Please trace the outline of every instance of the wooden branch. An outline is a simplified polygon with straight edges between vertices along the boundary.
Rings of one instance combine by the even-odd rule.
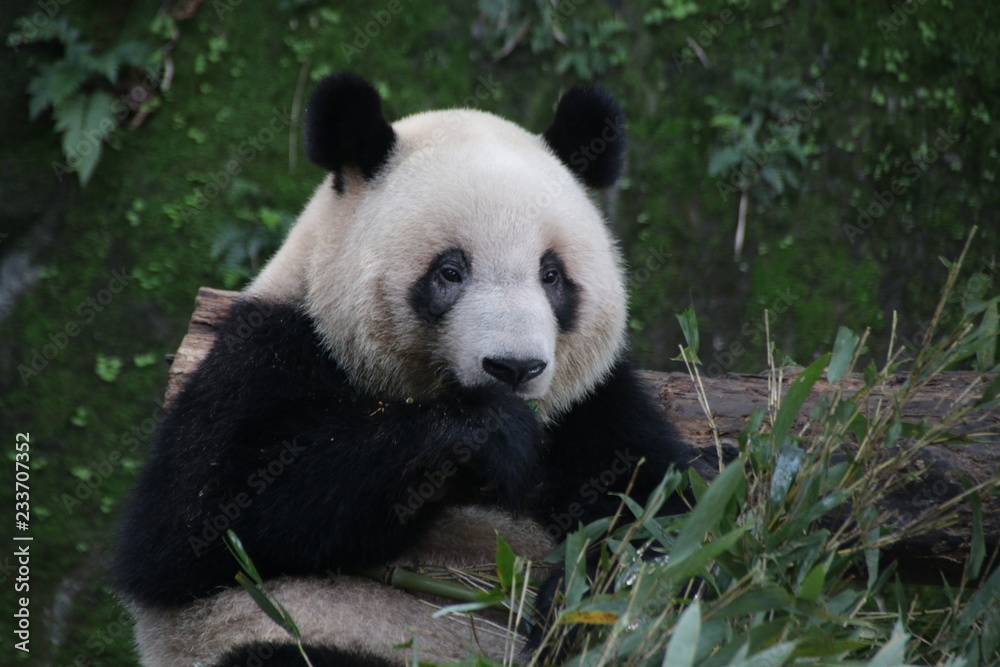
[[[919,477],[903,489],[889,496],[881,510],[893,513],[904,523],[937,503],[943,503],[962,491],[961,476],[976,484],[1000,475],[1000,414],[972,414],[961,427],[950,430],[959,434],[975,434],[976,444],[926,446],[917,464]],[[940,583],[942,575],[952,580],[959,576],[970,546],[971,511],[963,506],[960,520],[947,528],[906,540],[885,551],[886,557],[897,561],[903,578],[912,582]],[[692,465],[708,478],[718,472],[717,446],[690,379],[686,374],[639,371],[691,449]],[[734,459],[739,453],[737,438],[754,408],[767,408],[768,388],[766,375],[728,374],[720,377],[702,378],[721,441],[724,461]],[[206,355],[216,337],[216,330],[239,293],[201,287],[187,333],[171,363],[166,402],[171,402],[186,378]],[[964,391],[977,375],[969,372],[943,372],[908,402],[902,413],[907,422],[934,421],[946,413],[958,400],[972,401],[979,393]],[[987,550],[991,555],[1000,545],[1000,508],[994,498],[984,498],[984,518]],[[804,416],[831,387],[819,381],[801,412]],[[842,378],[840,385],[848,395],[864,385],[859,376]],[[872,395],[872,405],[891,394],[902,381],[901,377]],[[794,376],[784,378],[785,388]],[[806,421],[800,416],[799,428]]]

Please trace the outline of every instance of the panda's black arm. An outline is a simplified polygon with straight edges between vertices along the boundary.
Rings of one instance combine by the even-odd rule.
[[[687,460],[687,449],[633,371],[629,362],[621,360],[604,383],[550,427],[551,442],[542,465],[547,475],[542,486],[540,506],[536,517],[551,535],[561,535],[591,521],[614,514],[621,498],[608,494],[625,492],[638,462],[642,460],[630,495],[642,503],[659,483],[670,466],[684,467]],[[683,507],[679,499],[670,499],[665,511],[680,511]]]
[[[270,306],[264,313],[257,304],[241,302],[221,329],[214,348],[175,401],[158,432],[151,459],[142,474],[126,512],[114,569],[119,589],[143,603],[158,605],[178,604],[209,593],[215,587],[233,585],[237,566],[221,538],[227,528],[235,531],[263,576],[323,574],[337,569],[382,563],[415,541],[427,521],[448,501],[439,497],[461,482],[496,486],[497,502],[512,508],[530,494],[542,433],[530,409],[518,398],[482,392],[460,392],[448,401],[412,404],[403,401],[387,404],[355,392],[315,338],[307,317],[289,307]]]

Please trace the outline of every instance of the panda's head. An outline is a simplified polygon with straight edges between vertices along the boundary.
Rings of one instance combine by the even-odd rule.
[[[488,113],[470,110],[431,111],[388,124],[382,116],[380,97],[371,85],[353,74],[339,74],[320,83],[309,101],[306,117],[307,152],[311,160],[332,173],[313,196],[280,251],[248,290],[257,297],[302,302],[315,322],[320,336],[357,386],[395,398],[434,396],[454,386],[492,385],[538,401],[543,417],[551,418],[596,387],[622,353],[626,323],[626,294],[618,250],[588,190],[613,185],[621,170],[625,142],[623,114],[609,95],[593,88],[574,88],[560,99],[552,125],[539,136]]]

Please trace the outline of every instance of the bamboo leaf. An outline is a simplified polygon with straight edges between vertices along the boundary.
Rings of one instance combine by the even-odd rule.
[[[561,624],[609,625],[614,625],[617,621],[619,617],[618,613],[607,611],[589,611],[580,610],[576,611],[571,611],[561,615],[558,621]]]
[[[492,608],[503,600],[499,594],[492,599],[474,602],[470,602],[451,605],[439,609],[432,614],[432,618],[437,618],[448,615],[471,612]]]
[[[797,594],[799,598],[812,603],[817,601],[822,591],[827,569],[827,565],[824,561],[816,564],[803,580],[800,586]]]
[[[701,632],[701,617],[700,602],[696,600],[683,611],[674,627],[672,635],[663,658],[662,667],[690,667],[694,662]]]
[[[241,541],[235,533],[230,529],[226,531],[224,538],[226,545],[230,552],[237,560],[243,570],[258,584],[263,585],[263,581],[256,569],[254,564],[244,548]]]
[[[786,443],[780,450],[772,475],[770,495],[772,501],[776,507],[780,507],[784,504],[789,490],[801,467],[804,455],[803,449],[792,443]]]
[[[726,174],[730,168],[741,163],[744,158],[743,154],[738,150],[731,146],[724,146],[713,151],[710,156],[707,169],[710,176],[718,176]]]
[[[681,313],[675,315],[679,323],[687,345],[696,360],[700,345],[698,323],[696,314],[692,305]]]
[[[585,549],[587,541],[585,534],[581,531],[575,531],[567,536],[564,569],[566,579],[565,586],[566,607],[573,607],[578,605],[589,588],[586,570],[586,556]]]
[[[780,643],[765,649],[755,654],[743,663],[747,667],[779,667],[785,663],[795,650],[796,642],[792,641]]]
[[[901,623],[897,621],[890,640],[885,644],[882,647],[871,660],[867,663],[868,667],[888,667],[904,664],[904,656],[907,639],[907,635],[903,628]]]
[[[797,643],[795,653],[796,657],[828,657],[865,649],[870,647],[870,643],[856,640],[832,639],[828,635],[820,638],[803,640]]]
[[[997,338],[1000,331],[1000,318],[998,318],[998,308],[995,299],[985,310],[980,328],[982,341],[976,353],[979,369],[989,369],[994,365],[996,358]]]
[[[667,566],[663,571],[663,575],[669,581],[682,580],[700,574],[710,562],[719,558],[721,554],[732,548],[747,531],[747,527],[739,527],[717,539],[701,545],[696,551],[676,560],[672,552]]]
[[[959,627],[965,629],[971,627],[983,613],[996,609],[1000,606],[1000,567],[990,575],[985,584],[981,586],[971,600],[959,619]]]
[[[1000,396],[1000,373],[986,385],[983,391],[983,394],[977,402],[977,406],[986,406],[996,399]]]
[[[854,356],[855,350],[860,340],[859,336],[846,327],[841,326],[838,330],[833,349],[827,369],[827,382],[834,383],[840,379],[847,370]]]
[[[968,495],[968,499],[972,514],[972,536],[968,561],[967,576],[970,580],[978,577],[986,556],[981,500],[978,493],[972,493]],[[969,489],[972,485],[971,481],[964,475],[960,475],[960,480],[964,488]]]
[[[227,547],[237,560],[244,571],[237,573],[235,579],[248,593],[262,610],[275,622],[284,628],[296,641],[301,642],[301,634],[293,619],[280,603],[276,601],[267,589],[254,564],[242,545],[235,532],[230,529],[225,532],[224,539]]]
[[[772,426],[772,432],[773,443],[777,445],[784,442],[787,437],[802,406],[813,386],[820,376],[827,365],[831,354],[826,353],[801,372],[791,384],[782,401],[780,408]]]
[[[670,553],[672,563],[679,563],[696,551],[707,533],[715,529],[722,518],[730,502],[745,482],[742,457],[730,463],[709,486],[685,521],[683,526],[675,541]]]
[[[497,543],[496,556],[496,571],[499,578],[502,590],[509,591],[513,589],[516,577],[516,556],[497,531],[496,536]]]
[[[235,579],[248,592],[255,602],[273,621],[281,626],[293,637],[297,640],[301,640],[301,635],[296,625],[284,609],[280,609],[272,602],[267,593],[263,590],[243,572],[238,572]]]
[[[702,498],[709,488],[709,484],[697,471],[693,466],[687,470],[688,484],[694,496],[696,503],[700,502]]]
[[[747,591],[727,604],[713,610],[714,617],[721,619],[748,617],[758,614],[776,611],[791,611],[795,609],[796,603],[786,590],[776,585],[769,585],[763,588]]]

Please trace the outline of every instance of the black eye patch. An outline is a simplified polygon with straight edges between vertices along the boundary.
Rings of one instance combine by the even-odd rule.
[[[568,276],[562,259],[554,249],[549,249],[543,255],[540,262],[539,278],[557,320],[560,330],[565,332],[572,330],[576,322],[579,299],[579,288]]]
[[[471,275],[471,260],[461,248],[451,248],[442,252],[431,261],[427,270],[413,285],[410,290],[410,305],[419,317],[430,324],[437,324],[452,307],[458,302]]]

